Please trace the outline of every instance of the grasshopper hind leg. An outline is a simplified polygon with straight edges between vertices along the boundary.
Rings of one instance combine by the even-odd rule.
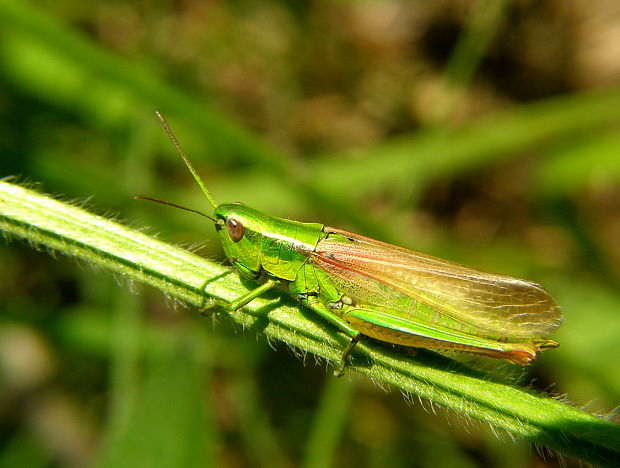
[[[356,337],[352,337],[350,341],[345,348],[341,356],[341,361],[339,367],[332,372],[335,377],[340,377],[344,375],[345,370],[347,366],[349,357],[352,351],[359,341],[361,337],[361,333],[357,333]]]

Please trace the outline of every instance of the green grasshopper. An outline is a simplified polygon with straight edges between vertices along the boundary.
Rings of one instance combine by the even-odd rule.
[[[202,214],[213,221],[227,258],[241,276],[263,284],[227,305],[230,310],[237,310],[269,290],[278,287],[285,287],[291,296],[345,333],[351,339],[341,355],[341,365],[334,375],[342,375],[350,354],[362,335],[393,344],[435,350],[454,350],[488,356],[521,365],[530,364],[540,351],[557,348],[560,344],[544,337],[561,324],[563,316],[558,305],[542,287],[536,283],[482,271],[395,246],[317,223],[306,223],[270,216],[241,203],[217,203],[184,153],[164,118],[156,113],[168,135],[206,197],[214,208],[213,216],[150,197],[140,197]]]

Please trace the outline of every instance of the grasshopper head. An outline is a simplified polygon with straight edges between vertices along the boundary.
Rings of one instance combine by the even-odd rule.
[[[261,273],[261,245],[267,222],[266,216],[258,211],[241,203],[225,203],[217,206],[214,213],[216,230],[220,238],[225,254],[231,263],[242,275],[251,279],[256,279]]]

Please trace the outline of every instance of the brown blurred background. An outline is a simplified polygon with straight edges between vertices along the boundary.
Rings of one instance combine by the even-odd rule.
[[[620,402],[620,267],[620,2],[609,0],[480,0],[324,2],[268,1],[0,1],[0,177],[14,175],[64,199],[86,202],[95,212],[114,214],[134,227],[148,226],[169,242],[186,245],[201,243],[203,255],[223,259],[210,226],[186,213],[132,201],[135,194],[148,194],[201,209],[206,202],[174,153],[152,112],[163,112],[218,201],[244,201],[271,214],[337,226],[462,263],[541,282],[565,309],[565,323],[554,336],[563,345],[530,368],[522,383],[568,398],[591,411],[607,414]],[[70,259],[53,257],[14,240],[0,245],[0,466],[56,467],[109,466],[306,466],[479,466],[526,467],[559,465],[556,459],[483,426],[413,399],[411,405],[395,392],[387,393],[361,378],[331,379],[323,364],[297,358],[285,347],[233,328],[223,319],[214,326],[194,311],[178,308],[160,294]]]

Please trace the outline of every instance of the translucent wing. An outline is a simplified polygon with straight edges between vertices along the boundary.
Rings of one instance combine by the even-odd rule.
[[[385,293],[386,287],[426,304],[439,313],[446,315],[464,328],[476,330],[476,335],[519,340],[543,337],[561,324],[562,314],[558,305],[540,285],[528,281],[485,272],[387,244],[341,230],[325,227],[326,232],[341,235],[328,237],[319,242],[315,251],[315,262],[333,275],[342,277],[344,281],[350,281],[350,277],[363,278],[362,286],[366,291],[352,291],[352,295],[368,296],[369,285],[373,282],[381,287],[375,288],[378,294]]]

